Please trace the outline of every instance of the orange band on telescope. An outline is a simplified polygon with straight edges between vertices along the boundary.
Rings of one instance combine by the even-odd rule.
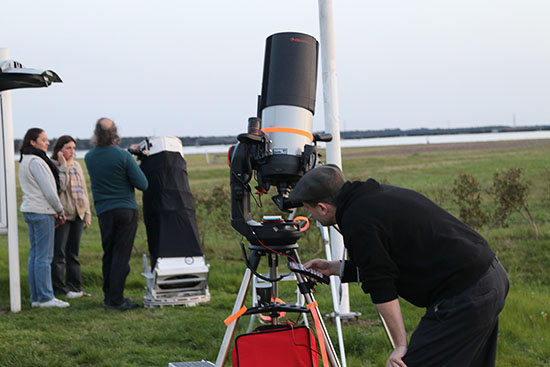
[[[225,325],[228,326],[234,321],[244,314],[247,310],[246,306],[243,306],[241,309],[232,315],[231,315],[224,320]]]
[[[298,129],[293,128],[279,127],[269,127],[261,129],[263,132],[268,133],[276,132],[291,133],[302,135],[312,140],[313,140],[313,135],[310,133],[306,131]]]

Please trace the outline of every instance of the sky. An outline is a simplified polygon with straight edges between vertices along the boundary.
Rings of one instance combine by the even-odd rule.
[[[90,138],[98,117],[110,117],[117,123],[121,136],[216,136],[237,135],[246,131],[248,117],[255,115],[257,99],[261,86],[266,38],[274,33],[292,31],[307,33],[320,40],[318,2],[313,0],[159,0],[155,1],[129,0],[20,0],[2,2],[0,9],[0,47],[8,48],[10,57],[29,68],[50,69],[59,74],[64,83],[44,88],[13,90],[12,95],[14,136],[21,139],[29,127],[44,128],[50,138],[66,134],[79,138]],[[450,128],[493,125],[538,125],[550,123],[550,1],[541,0],[334,0],[333,5],[336,68],[341,131],[428,128]],[[318,78],[317,103],[313,131],[324,131],[322,78]]]

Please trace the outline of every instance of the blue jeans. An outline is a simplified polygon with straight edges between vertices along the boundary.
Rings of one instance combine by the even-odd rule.
[[[28,226],[29,234],[30,246],[28,264],[28,278],[31,296],[31,302],[46,302],[50,300],[54,297],[51,279],[51,264],[53,257],[55,222],[53,215],[32,213],[23,213],[24,219]]]

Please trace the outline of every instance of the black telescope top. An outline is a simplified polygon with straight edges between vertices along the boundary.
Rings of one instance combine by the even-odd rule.
[[[318,43],[315,38],[306,34],[294,32],[285,32],[271,35],[266,39],[266,49],[264,63],[264,69],[260,107],[260,111],[267,107],[277,105],[289,105],[301,107],[307,109],[314,115],[315,107],[318,55]]]

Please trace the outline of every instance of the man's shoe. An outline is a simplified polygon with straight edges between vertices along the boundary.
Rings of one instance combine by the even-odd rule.
[[[45,302],[39,302],[38,307],[52,307],[65,308],[70,306],[71,305],[67,302],[65,302],[54,297],[50,300]]]
[[[40,303],[41,302],[36,301],[31,303],[31,307],[39,307]]]
[[[67,298],[70,299],[80,298],[84,296],[84,292],[82,291],[77,292],[69,291],[66,295]]]
[[[105,304],[105,306],[108,310],[112,310],[125,311],[135,309],[140,307],[138,303],[136,303],[132,302],[127,299],[125,299],[123,303],[121,305],[115,306],[107,304]]]
[[[124,297],[123,299],[123,303],[131,303],[132,301],[133,300],[129,297]],[[108,308],[112,306],[104,300],[104,302],[103,303],[105,308]]]

